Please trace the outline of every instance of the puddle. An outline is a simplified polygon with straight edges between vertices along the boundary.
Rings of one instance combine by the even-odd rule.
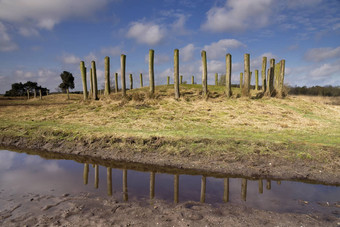
[[[139,165],[133,169],[126,164],[111,162],[105,162],[106,166],[100,165],[92,159],[83,158],[79,161],[58,159],[65,156],[52,155],[50,160],[42,156],[4,150],[0,150],[0,191],[9,190],[15,195],[20,195],[26,193],[55,194],[59,195],[67,193],[72,194],[84,192],[89,192],[99,196],[119,195],[121,201],[132,200],[147,200],[151,198],[164,200],[173,203],[189,201],[200,201],[217,206],[222,203],[231,204],[243,204],[249,207],[278,212],[309,213],[315,211],[340,217],[340,187],[289,181],[278,181],[267,179],[249,179],[218,175],[218,177],[207,174],[201,175],[197,172],[187,172],[183,170],[172,169],[167,172],[164,168],[158,169],[154,167]]]

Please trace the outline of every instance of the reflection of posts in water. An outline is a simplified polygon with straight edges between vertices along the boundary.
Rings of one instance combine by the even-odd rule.
[[[242,180],[241,195],[243,200],[246,201],[247,189],[247,179],[242,179]]]
[[[262,194],[263,194],[263,180],[261,179],[258,180],[259,186],[259,193]]]
[[[201,189],[200,202],[204,203],[205,202],[206,186],[206,177],[204,176],[202,176],[201,183]]]
[[[225,202],[229,202],[229,178],[225,178],[224,181],[224,186],[223,201]]]
[[[89,168],[89,164],[85,163],[84,165],[84,169],[83,174],[84,185],[87,185],[88,183],[88,178]]]
[[[123,171],[123,199],[124,201],[128,201],[128,195],[127,180],[127,171],[125,168]]]
[[[109,196],[112,196],[112,169],[108,167],[107,168],[107,192]]]
[[[280,185],[281,185],[281,181],[277,181],[277,184]]]
[[[267,190],[271,190],[271,180],[267,180],[266,190],[267,188]]]
[[[174,203],[178,203],[179,201],[179,176],[180,175],[176,174],[174,176]]]
[[[153,199],[155,194],[155,172],[151,172],[150,175],[150,199]]]
[[[95,170],[95,188],[98,188],[99,182],[99,168],[97,164],[94,166]]]

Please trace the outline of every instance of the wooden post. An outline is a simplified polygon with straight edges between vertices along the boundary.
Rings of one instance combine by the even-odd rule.
[[[241,71],[240,76],[240,89],[243,89],[243,74]]]
[[[202,50],[201,54],[202,60],[202,85],[203,93],[203,97],[207,97],[208,93],[207,82],[207,66],[206,51]]]
[[[229,178],[225,178],[224,181],[224,187],[223,200],[225,203],[229,202]]]
[[[91,67],[90,70],[90,79],[89,77],[90,81],[90,90],[89,94],[90,92],[89,96],[92,97],[93,97],[93,88],[94,90],[93,81],[93,71]]]
[[[218,73],[215,73],[215,86],[218,86]]]
[[[40,88],[39,90],[39,97],[41,101],[42,99],[42,92]]]
[[[97,164],[96,163],[94,167],[95,169],[95,185],[94,185],[96,189],[98,188],[99,184],[99,168]]]
[[[283,91],[284,87],[284,83],[285,69],[285,60],[281,60],[279,81],[278,93],[277,96],[281,98],[284,96]]]
[[[206,186],[206,177],[204,176],[202,176],[201,183],[201,189],[200,202],[203,203],[205,202]]]
[[[170,85],[170,76],[167,76],[167,85]]]
[[[150,175],[150,199],[153,199],[155,194],[155,172],[151,172]]]
[[[123,96],[126,96],[126,86],[125,77],[126,61],[126,55],[122,54],[121,57],[121,80],[122,90]]]
[[[192,76],[191,79],[191,84],[194,84],[194,76]]]
[[[176,99],[180,98],[179,81],[179,51],[180,50],[176,49],[174,51],[174,83],[175,95],[175,99]]]
[[[107,56],[106,56],[104,61],[105,63],[105,68],[104,66],[105,72],[104,72],[105,74],[105,88],[104,95],[106,95],[106,96],[110,94],[110,58]]]
[[[107,168],[107,192],[109,196],[112,196],[112,169],[108,167]]]
[[[118,73],[115,73],[115,93],[118,93]]]
[[[242,181],[241,194],[242,200],[246,201],[247,191],[247,179],[242,179]]]
[[[267,180],[266,190],[267,188],[267,190],[271,190],[271,180]]]
[[[275,59],[270,59],[270,68],[267,70],[269,71],[267,77],[267,86],[266,90],[267,88],[266,95],[270,97],[271,97],[274,91],[273,83],[274,81],[275,64]]]
[[[250,63],[250,55],[248,54],[244,54],[244,85],[242,91],[242,95],[245,96],[249,97],[250,95]]]
[[[134,89],[133,88],[133,78],[132,74],[129,74],[130,86],[130,90]]]
[[[259,80],[258,75],[258,70],[255,70],[255,89],[257,92],[258,88],[258,80],[259,82],[258,78]]]
[[[92,70],[93,86],[93,98],[94,100],[98,100],[98,92],[97,81],[96,66],[95,61],[93,61],[91,62]]]
[[[30,93],[28,89],[27,91],[27,98],[29,101],[30,97]]]
[[[263,57],[262,60],[262,68],[261,72],[262,80],[262,91],[265,92],[266,90],[266,71],[267,61],[267,57]]]
[[[180,84],[183,84],[183,75],[180,75]]]
[[[89,168],[89,164],[85,163],[84,165],[83,178],[84,185],[87,185],[88,183],[88,178]]]
[[[143,76],[141,72],[140,74],[140,88],[144,87],[143,86]]]
[[[263,180],[261,179],[258,180],[259,188],[259,193],[262,194],[263,194]]]
[[[149,52],[149,73],[150,89],[150,93],[152,97],[154,94],[155,89],[154,78],[154,50],[150,49]]]
[[[80,67],[82,79],[83,87],[83,92],[84,100],[88,99],[87,88],[86,72],[86,69],[84,61],[81,61],[80,63]]]
[[[174,203],[178,203],[179,201],[179,176],[180,175],[176,174],[174,176]]]
[[[33,90],[34,94],[34,98],[36,98],[36,89]]]
[[[232,67],[232,63],[231,54],[228,53],[226,56],[226,94],[229,99],[232,95],[231,84],[231,77]]]
[[[128,201],[128,193],[127,178],[127,169],[123,169],[123,199],[124,201]]]
[[[281,65],[281,61],[275,65],[274,78],[274,87],[275,93],[277,93],[279,88],[280,76]]]

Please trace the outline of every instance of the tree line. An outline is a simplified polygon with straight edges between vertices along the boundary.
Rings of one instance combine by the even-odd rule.
[[[289,89],[289,93],[287,94],[296,95],[301,95],[320,96],[331,96],[335,97],[336,96],[340,96],[340,86],[317,86],[307,87],[305,86],[301,87],[297,86],[295,87],[288,87]]]

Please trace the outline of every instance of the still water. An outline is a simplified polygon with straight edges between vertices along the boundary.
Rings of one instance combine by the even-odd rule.
[[[152,169],[139,165],[138,171],[122,165],[117,165],[113,162],[109,165],[103,166],[98,164],[92,159],[78,161],[58,159],[58,155],[50,159],[41,156],[4,150],[0,150],[0,190],[9,190],[14,194],[20,195],[26,193],[53,194],[74,194],[84,192],[89,192],[99,196],[109,196],[118,194],[121,201],[159,199],[174,203],[188,201],[198,201],[218,205],[223,203],[230,204],[243,204],[250,207],[271,211],[282,212],[308,213],[316,211],[340,217],[340,187],[289,181],[276,181],[268,179],[248,179],[224,176],[214,177],[197,173],[187,173],[180,169],[177,174],[173,168],[169,173],[162,169]]]

